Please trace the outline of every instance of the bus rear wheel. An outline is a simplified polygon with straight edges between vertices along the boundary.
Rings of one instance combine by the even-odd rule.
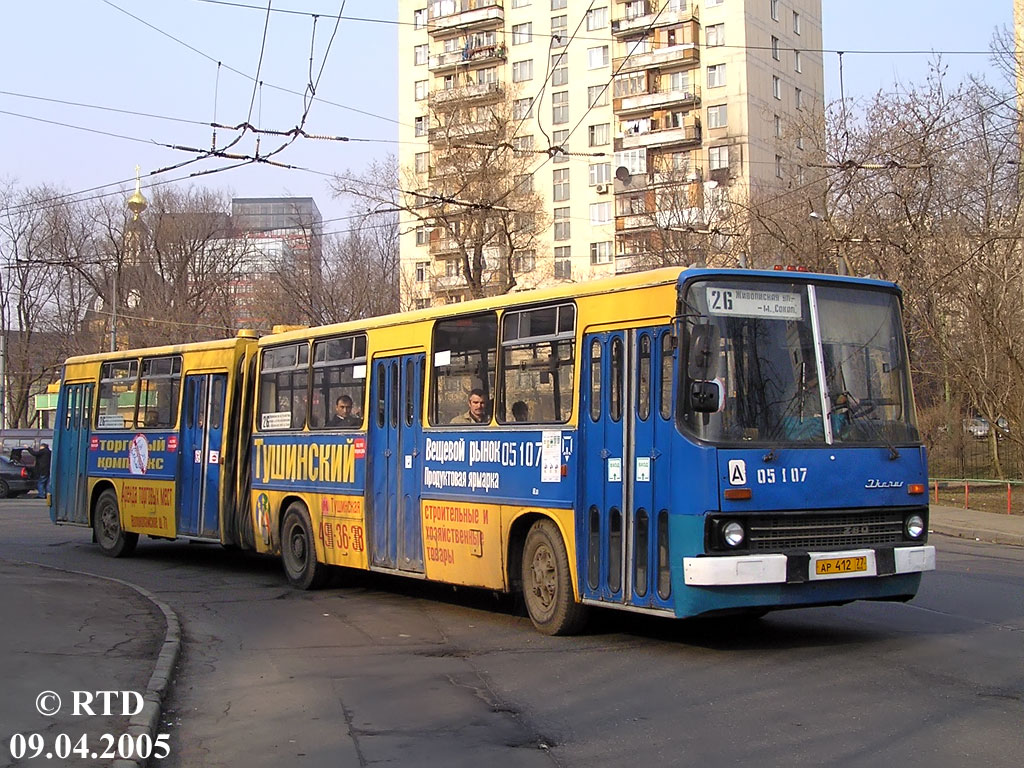
[[[304,506],[298,503],[293,503],[287,509],[284,516],[281,533],[282,559],[285,572],[290,584],[297,588],[306,590],[319,588],[325,584],[329,575],[328,566],[317,561],[315,542],[312,527],[308,513]]]
[[[118,502],[116,493],[109,489],[102,492],[98,498],[93,515],[93,528],[96,541],[105,555],[112,557],[122,557],[130,555],[134,550],[138,541],[138,533],[126,533],[121,527]]]
[[[528,532],[524,547],[522,565],[522,589],[527,610],[533,624],[540,632],[550,635],[566,635],[578,633],[585,625],[588,613],[586,608],[575,600],[568,557],[564,543],[556,526],[549,520],[541,520],[533,524]]]

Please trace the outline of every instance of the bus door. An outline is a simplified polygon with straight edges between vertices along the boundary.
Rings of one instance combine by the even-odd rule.
[[[585,335],[583,410],[580,417],[582,449],[582,486],[577,518],[580,584],[583,596],[597,600],[647,607],[658,603],[658,580],[661,573],[659,544],[666,543],[669,483],[667,449],[671,439],[672,415],[662,405],[662,378],[667,380],[669,406],[671,402],[671,375],[662,376],[662,354],[672,361],[668,327]],[[662,598],[668,597],[662,584]]]
[[[418,449],[421,432],[422,397],[425,354],[378,358],[373,365],[371,386],[375,402],[369,429],[367,453],[369,461],[368,500],[368,516],[372,534],[371,565],[377,567],[419,573],[424,571],[419,497],[422,468],[422,458]]]
[[[58,411],[56,417],[54,468],[60,469],[50,476],[54,521],[89,524],[87,497],[87,465],[89,446],[93,391],[93,383],[67,385],[62,389]]]
[[[219,508],[221,473],[221,458],[224,424],[225,397],[227,374],[189,374],[185,378],[182,414],[181,443],[179,454],[178,495],[178,520],[177,531],[179,535],[220,539]]]

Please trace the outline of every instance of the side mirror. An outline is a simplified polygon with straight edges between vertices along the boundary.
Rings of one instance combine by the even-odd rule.
[[[713,379],[716,374],[720,343],[720,335],[717,326],[709,324],[697,324],[691,330],[689,339],[688,360],[688,372],[689,378],[703,380]]]
[[[703,381],[692,381],[690,389],[690,404],[693,411],[700,413],[715,413],[721,409],[724,399],[724,393],[719,380],[705,380]]]

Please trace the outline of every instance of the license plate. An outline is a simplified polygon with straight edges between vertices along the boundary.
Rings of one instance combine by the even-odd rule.
[[[815,564],[815,575],[824,576],[847,574],[861,572],[866,572],[868,569],[866,556],[854,556],[852,557],[846,557],[822,559],[817,560]]]

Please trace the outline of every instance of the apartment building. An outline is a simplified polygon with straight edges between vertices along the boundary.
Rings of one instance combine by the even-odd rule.
[[[499,291],[597,277],[671,261],[688,263],[687,251],[672,252],[672,233],[708,231],[733,203],[804,183],[813,131],[819,130],[824,97],[820,0],[399,0],[399,158],[404,186],[422,206],[402,215],[401,254],[404,304],[419,306],[462,300],[472,294],[463,272],[463,250],[451,247],[452,218],[476,201],[452,198],[451,185],[440,184],[444,157],[465,146],[514,148],[521,160],[514,172],[517,186],[529,185],[540,209],[535,236],[526,250],[508,259],[513,241],[489,238],[481,282]],[[444,227],[428,215],[442,185],[447,206]],[[446,127],[456,104],[473,117],[462,120],[455,142]]]

